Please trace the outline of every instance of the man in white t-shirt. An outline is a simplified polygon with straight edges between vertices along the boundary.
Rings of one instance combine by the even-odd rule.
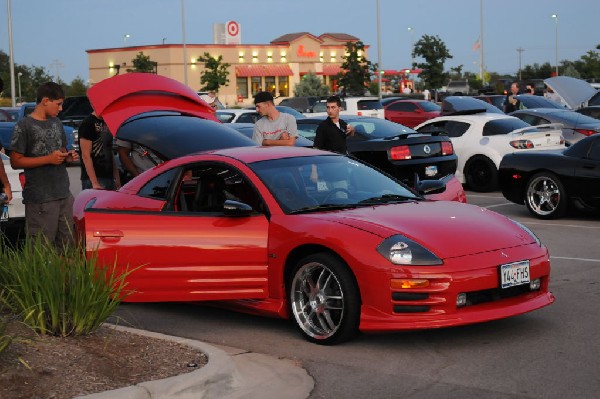
[[[252,138],[258,145],[267,146],[293,146],[298,135],[296,120],[292,115],[279,112],[275,106],[272,94],[268,92],[260,92],[255,95],[254,100],[257,112],[262,116],[255,124]]]

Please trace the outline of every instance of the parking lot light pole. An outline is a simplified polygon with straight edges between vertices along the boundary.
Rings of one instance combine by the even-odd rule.
[[[21,79],[20,79],[23,74],[21,73],[23,72],[18,72],[17,76],[18,80],[18,86],[19,102],[22,102],[21,87]]]
[[[558,68],[558,15],[553,13],[551,17],[555,20],[555,71],[557,77],[559,75]]]
[[[377,74],[378,76],[378,97],[380,101],[382,98],[382,87],[381,89],[382,82],[381,67],[382,69],[381,60],[381,39],[380,16],[380,4],[379,0],[376,0],[376,13],[377,35],[378,62]]]
[[[11,0],[7,0],[7,18],[9,46],[9,65],[11,85],[11,99],[12,107],[16,107],[15,94],[14,68],[14,60],[13,41],[12,28],[11,5]]]
[[[414,47],[414,35],[413,33],[414,31],[412,27],[408,27],[408,30],[410,34],[410,57],[411,61],[410,68],[411,70],[414,69],[414,57],[413,53]]]

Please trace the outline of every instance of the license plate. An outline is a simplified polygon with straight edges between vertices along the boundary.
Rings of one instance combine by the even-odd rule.
[[[8,207],[7,205],[2,205],[1,213],[0,218],[0,222],[3,222],[8,221],[9,218]]]
[[[507,288],[524,284],[528,284],[530,281],[530,275],[529,260],[506,264],[500,266],[501,282],[501,288]]]
[[[425,169],[425,175],[429,177],[432,177],[436,175],[438,171],[437,166],[433,165],[434,166],[426,166]]]

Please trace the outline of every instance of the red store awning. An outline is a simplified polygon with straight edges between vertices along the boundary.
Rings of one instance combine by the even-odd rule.
[[[338,75],[341,71],[341,67],[338,65],[327,64],[323,65],[323,70],[322,75],[329,76],[333,76]]]
[[[235,67],[236,69],[236,75],[239,77],[266,76],[292,76],[293,73],[289,65],[240,65]]]

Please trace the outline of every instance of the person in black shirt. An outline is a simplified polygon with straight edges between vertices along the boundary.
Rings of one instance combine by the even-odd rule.
[[[342,154],[347,154],[347,136],[353,136],[355,132],[354,127],[348,124],[339,117],[342,103],[340,97],[336,96],[330,96],[326,101],[326,108],[328,116],[317,128],[313,146],[315,148],[335,152]],[[316,182],[318,178],[317,168],[313,165],[311,176],[311,180]]]
[[[515,97],[520,94],[520,88],[518,82],[512,82],[510,89],[510,93],[506,95],[504,106],[504,112],[507,114],[516,110],[520,109],[520,101]]]
[[[354,135],[354,128],[339,117],[342,102],[339,96],[330,96],[326,101],[326,108],[328,116],[318,127],[316,131],[316,135],[314,141],[314,147],[320,149],[339,153],[343,154],[347,154],[347,149],[346,140],[348,135]]]
[[[83,120],[79,128],[79,139],[81,155],[81,173],[82,189],[103,189],[114,190],[120,188],[120,178],[116,163],[113,154],[113,137],[103,119],[93,113]]]

